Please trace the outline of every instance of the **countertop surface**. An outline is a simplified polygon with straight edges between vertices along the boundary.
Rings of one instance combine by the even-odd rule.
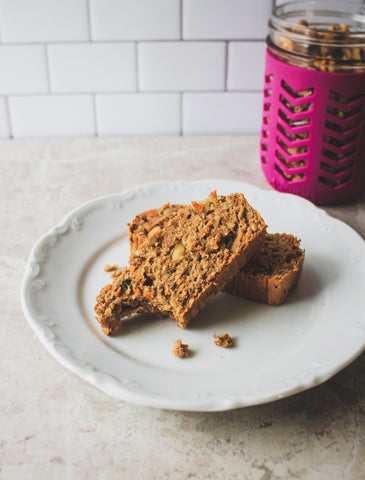
[[[251,183],[265,189],[270,189],[259,167],[259,141],[257,137],[177,137],[169,138],[78,139],[19,141],[3,141],[0,145],[1,248],[0,253],[1,286],[0,341],[1,358],[0,383],[0,479],[11,479],[172,479],[325,480],[363,480],[365,476],[365,354],[324,384],[288,398],[264,405],[217,413],[200,413],[163,410],[139,406],[111,398],[73,375],[49,355],[26,322],[19,300],[20,286],[30,251],[35,242],[70,211],[93,198],[117,192],[148,182],[162,180],[232,179]],[[324,208],[328,213],[346,223],[365,238],[365,195],[349,204]]]

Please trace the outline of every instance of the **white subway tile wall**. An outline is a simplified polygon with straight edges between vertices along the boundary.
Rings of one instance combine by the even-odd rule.
[[[136,91],[136,62],[135,47],[134,43],[89,43],[67,44],[54,44],[48,46],[48,58],[50,78],[51,93],[82,93],[105,92]]]
[[[1,37],[2,42],[9,43],[61,42],[78,41],[89,41],[89,30],[87,10],[87,0],[0,0],[0,15]]]
[[[224,90],[225,78],[225,44],[221,42],[144,42],[139,44],[138,57],[138,69],[140,77],[139,86],[141,91],[197,91]]]
[[[227,86],[228,90],[249,90],[262,89],[264,84],[263,64],[263,60],[265,57],[266,43],[262,41],[252,42],[238,42],[234,41],[229,43],[228,52],[228,67]]]
[[[18,96],[9,98],[10,121],[13,131],[14,138],[78,136],[95,136],[95,123],[93,117],[93,98],[89,95],[44,95],[42,96]]]
[[[183,40],[194,39],[261,39],[265,37],[268,18],[270,14],[272,6],[272,2],[267,0],[184,0],[183,19]]]
[[[180,131],[180,99],[179,95],[175,93],[157,94],[145,94],[136,93],[132,94],[124,94],[96,95],[97,132],[99,136],[142,135],[179,135]]]
[[[180,0],[90,0],[91,37],[93,41],[108,40],[175,40],[180,39]]]
[[[272,0],[14,0],[0,0],[0,138],[25,138],[83,136],[256,134],[260,131],[267,25],[272,6]]]
[[[45,47],[41,45],[0,45],[0,95],[23,94],[48,93],[47,68],[45,54]]]
[[[183,124],[183,131],[185,135],[203,135],[207,132],[214,135],[225,134],[240,134],[244,132],[248,134],[254,134],[259,132],[261,121],[261,94],[250,92],[246,93],[226,92],[221,93],[188,93],[184,95],[183,102],[184,115]]]

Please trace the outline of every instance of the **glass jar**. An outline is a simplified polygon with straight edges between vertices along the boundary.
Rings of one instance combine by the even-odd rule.
[[[275,9],[269,23],[270,30],[267,41],[270,52],[277,58],[286,63],[307,69],[332,72],[365,72],[365,7],[362,2],[354,1],[323,0],[321,1],[296,1],[283,4]]]
[[[274,8],[269,24],[265,77],[263,122],[261,140],[261,160],[264,173],[269,181],[276,189],[301,195],[319,204],[333,204],[349,200],[365,190],[365,5],[357,1],[322,0],[318,1],[296,1],[286,3]]]

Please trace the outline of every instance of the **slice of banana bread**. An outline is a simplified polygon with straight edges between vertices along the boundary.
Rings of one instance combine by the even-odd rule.
[[[104,288],[97,297],[96,314],[105,334],[111,334],[119,327],[123,318],[135,312],[150,311],[166,315],[176,320],[180,327],[184,327],[217,292],[223,289],[228,280],[240,270],[260,247],[265,237],[266,227],[262,218],[248,203],[244,196],[239,193],[226,196],[218,196],[213,191],[208,199],[178,208],[170,216],[168,212],[171,206],[164,207],[169,218],[158,224],[152,220],[157,217],[157,210],[150,210],[141,214],[145,220],[152,219],[148,224],[144,241],[138,244],[138,248],[133,248],[130,257],[130,267],[112,275],[113,284]],[[138,217],[130,225],[131,236],[138,230]],[[123,286],[126,280],[130,280],[127,291]]]
[[[290,291],[295,287],[299,280],[301,274],[305,253],[300,247],[300,240],[292,235],[275,233],[277,234],[267,234],[261,248],[240,271],[235,277],[228,281],[224,290],[225,292],[272,305],[279,305],[284,301]]]
[[[300,240],[290,234],[266,234],[262,247],[241,271],[229,281],[224,291],[253,300],[274,305],[279,305],[284,301],[290,290],[295,287],[300,277],[304,260],[304,251],[299,248]],[[138,215],[130,225],[129,230],[130,247],[132,252],[137,251],[146,240],[150,232],[157,227],[161,228],[184,206],[167,204],[157,209],[148,211]]]

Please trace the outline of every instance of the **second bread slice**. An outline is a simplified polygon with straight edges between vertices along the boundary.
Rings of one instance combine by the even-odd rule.
[[[269,234],[268,232],[260,249],[240,271],[236,276],[228,281],[224,291],[231,294],[236,295],[252,300],[273,305],[280,305],[285,299],[290,291],[295,287],[299,280],[304,262],[305,252],[300,247],[300,240],[293,235],[285,234]]]

